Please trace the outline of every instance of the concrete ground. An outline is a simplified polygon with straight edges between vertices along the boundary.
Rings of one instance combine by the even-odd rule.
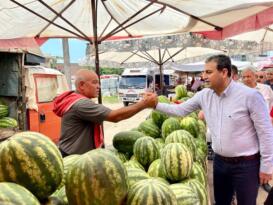
[[[134,116],[126,120],[117,123],[105,122],[104,125],[105,139],[105,143],[106,147],[112,145],[112,140],[114,135],[119,132],[122,131],[127,131],[138,126],[139,124],[147,118],[151,111],[150,109],[147,109],[140,112]],[[208,161],[208,174],[209,186],[210,200],[212,202],[214,202],[213,192],[212,165],[212,161]],[[266,198],[267,194],[264,190],[260,188],[259,191],[257,201],[257,205],[263,205],[263,203]],[[112,109],[117,109],[123,107],[123,103],[117,103],[115,104],[103,104],[106,106]],[[273,185],[273,181],[271,181],[270,184]]]

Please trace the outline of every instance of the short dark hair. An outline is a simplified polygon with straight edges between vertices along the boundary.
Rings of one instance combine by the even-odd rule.
[[[218,71],[222,71],[225,67],[228,71],[228,77],[231,77],[231,60],[228,56],[220,54],[221,55],[216,55],[210,56],[210,57],[206,59],[205,63],[208,63],[213,61],[213,62],[217,63],[217,69]]]
[[[231,67],[231,71],[233,75],[238,75],[238,70],[237,66],[236,66],[232,64]]]

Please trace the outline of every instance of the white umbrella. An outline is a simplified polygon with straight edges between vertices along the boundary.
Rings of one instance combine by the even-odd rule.
[[[236,34],[247,31],[255,30],[273,23],[273,1],[265,0],[230,0],[226,1],[212,0],[207,1],[201,0],[182,1],[180,0],[102,0],[49,0],[45,1],[39,0],[0,0],[0,39],[9,39],[31,37],[49,38],[56,37],[77,37],[89,40],[89,38],[95,36],[95,31],[98,35],[100,41],[110,37],[116,39],[133,36],[138,37],[149,35],[157,35],[186,32],[204,32],[207,36],[219,35],[223,38]]]
[[[243,32],[257,29],[273,23],[273,0],[232,0],[226,1],[212,0],[208,1],[198,0],[185,1],[177,0],[72,0],[49,0],[45,1],[41,0],[0,0],[0,40],[6,42],[12,40],[18,40],[18,45],[21,45],[21,40],[27,38],[40,38],[73,37],[81,38],[94,43],[96,58],[96,71],[99,75],[99,65],[98,44],[103,41],[110,38],[117,39],[132,37],[140,37],[150,35],[160,35],[173,33],[190,32],[199,32],[211,38],[225,38]]]
[[[266,27],[255,31],[243,33],[232,37],[229,39],[240,40],[251,41],[255,41],[259,43],[268,42],[273,42],[273,25]]]
[[[186,64],[174,64],[172,65],[172,69],[179,71],[186,72],[202,72],[204,70],[205,62],[203,61],[201,62],[192,63]],[[238,67],[238,70],[241,70],[250,65],[251,65],[251,62],[247,61],[238,61],[232,60],[232,64]]]

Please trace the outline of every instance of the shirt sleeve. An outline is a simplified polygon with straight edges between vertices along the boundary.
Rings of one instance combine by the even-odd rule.
[[[88,99],[85,99],[81,100],[77,103],[75,108],[77,114],[81,119],[95,123],[102,123],[110,112],[111,112],[111,109],[108,108],[101,104],[94,103],[94,102]]]
[[[268,110],[266,106],[265,100],[264,100],[262,95],[257,91],[258,92],[253,92],[248,102],[248,107],[250,112],[250,116],[253,122],[258,136],[261,159],[260,171],[264,173],[271,174],[272,174],[273,170],[273,128],[268,114]]]
[[[185,116],[196,110],[200,109],[201,105],[201,97],[203,92],[201,91],[200,91],[191,98],[187,100],[187,101],[180,104],[172,104],[162,103],[158,103],[156,107],[156,110],[166,113],[170,115],[177,116]]]

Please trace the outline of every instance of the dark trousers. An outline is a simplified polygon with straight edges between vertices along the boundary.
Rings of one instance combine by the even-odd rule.
[[[273,205],[273,189],[272,187],[267,197],[265,203],[264,201],[264,205]]]
[[[256,205],[256,200],[258,192],[259,182],[259,170],[260,164],[259,159],[246,160],[237,162],[236,163],[232,162],[227,162],[222,159],[219,155],[215,155],[214,159],[213,170],[214,189],[215,205],[230,205],[231,203],[234,192],[236,192],[237,202],[238,205]]]

